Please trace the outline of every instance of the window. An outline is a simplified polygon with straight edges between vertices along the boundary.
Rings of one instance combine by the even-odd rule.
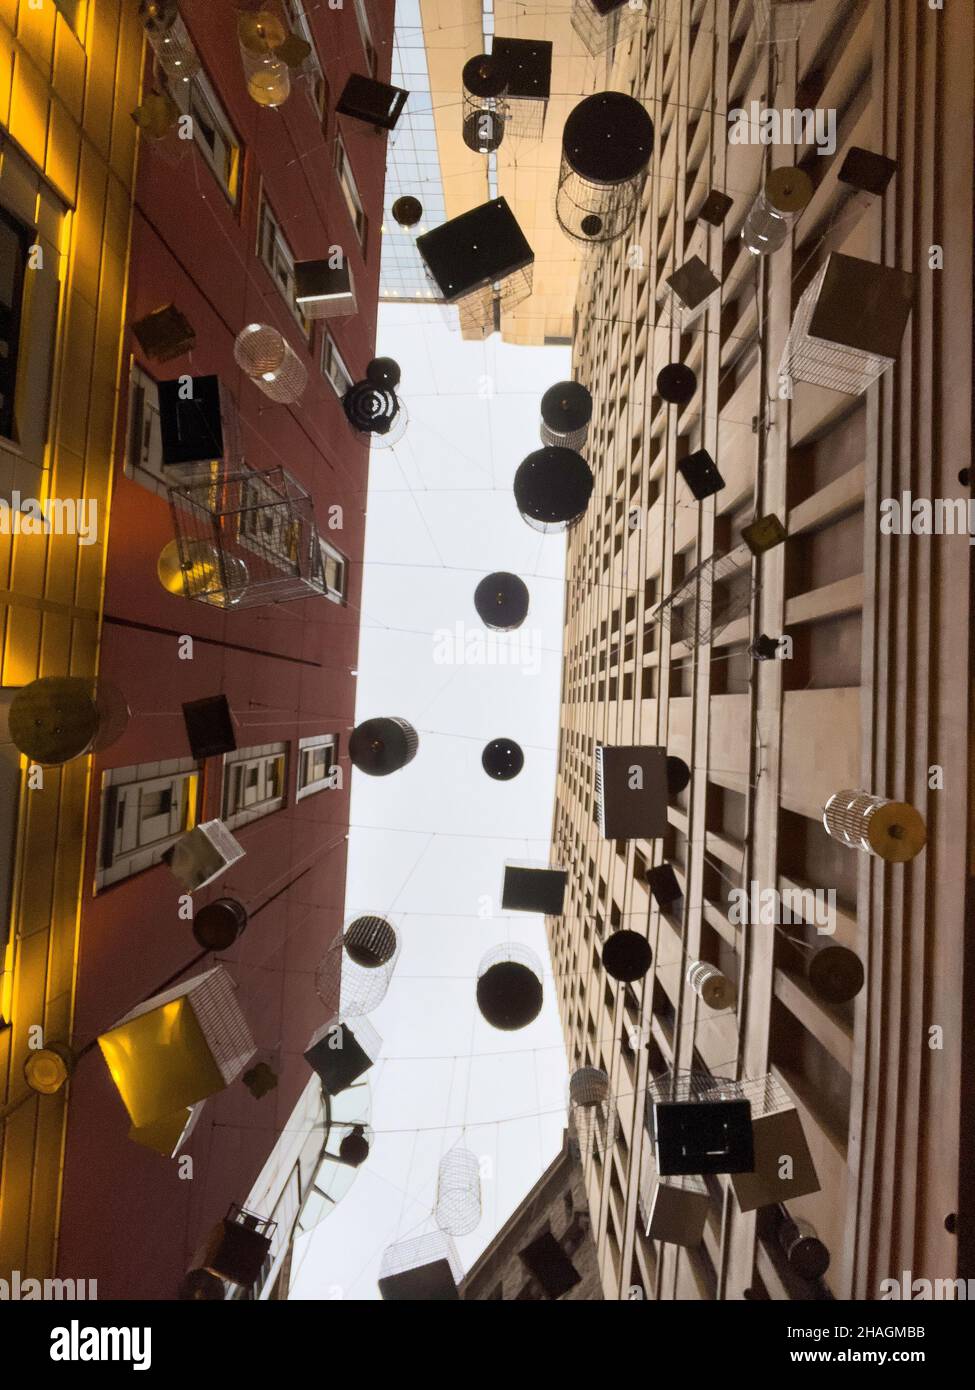
[[[297,573],[300,561],[299,546],[301,531],[298,519],[293,517],[283,495],[255,473],[253,477],[242,481],[237,526],[237,539],[240,545],[280,571],[289,575]]]
[[[299,760],[296,799],[300,800],[319,791],[336,788],[338,767],[338,734],[326,734],[301,739],[299,743]]]
[[[377,54],[373,43],[365,0],[354,0],[354,8],[370,76],[375,77],[378,65]]]
[[[262,188],[260,205],[258,229],[258,254],[277,285],[290,310],[301,327],[306,337],[310,337],[310,323],[301,312],[295,301],[295,278],[294,271],[295,257]]]
[[[157,484],[166,485],[163,467],[158,390],[156,382],[133,362],[130,377],[126,462],[125,469],[126,475],[157,491]]]
[[[190,80],[170,83],[170,92],[183,114],[191,115],[194,140],[231,202],[236,204],[238,198],[241,150],[240,143],[211,86],[202,73],[198,72]]]
[[[287,744],[281,743],[239,750],[226,755],[224,761],[224,779],[221,818],[231,830],[282,808],[285,801],[285,781],[287,761]]]
[[[323,538],[319,536],[319,543],[328,596],[333,602],[345,603],[347,589],[347,562],[345,556]]]
[[[310,45],[311,52],[304,66],[306,81],[306,89],[319,118],[323,131],[327,128],[329,100],[329,90],[315,42],[310,27],[305,10],[306,0],[282,0],[291,30],[296,33]]]
[[[335,167],[341,190],[361,248],[365,252],[368,223],[361,201],[347,153],[341,137],[337,135],[335,145]]]
[[[109,770],[103,776],[101,806],[101,830],[98,867],[96,873],[96,891],[159,863],[165,851],[196,823],[199,771],[197,764],[192,758]]]
[[[326,330],[323,335],[321,354],[321,371],[341,399],[353,383],[352,378],[330,333]]]
[[[25,274],[30,248],[35,236],[27,226],[0,207],[0,434],[9,439],[16,439],[14,412]]]

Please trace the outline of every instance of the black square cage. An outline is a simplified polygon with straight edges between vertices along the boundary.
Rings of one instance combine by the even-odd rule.
[[[670,631],[672,640],[695,648],[714,639],[728,624],[749,611],[753,589],[750,554],[742,548],[728,555],[716,552],[691,570],[682,583],[657,605],[651,613],[651,618],[660,620]]]
[[[499,197],[456,217],[417,238],[416,245],[444,301],[452,305],[475,293],[500,284],[510,277],[528,272],[529,287],[534,254],[506,200]]]
[[[543,40],[494,37],[491,55],[499,64],[505,75],[506,83],[504,97],[507,115],[504,134],[511,139],[540,140],[543,136],[551,83],[553,43]]]

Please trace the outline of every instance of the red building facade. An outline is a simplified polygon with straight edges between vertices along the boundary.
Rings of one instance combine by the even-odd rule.
[[[63,1181],[59,1274],[98,1280],[98,1297],[172,1298],[208,1229],[247,1194],[311,1075],[302,1051],[326,1017],[315,988],[315,969],[342,924],[350,786],[348,738],[353,722],[368,449],[346,422],[339,395],[374,356],[386,139],[369,126],[336,114],[335,105],[351,72],[389,80],[394,0],[348,0],[339,8],[282,0],[278,13],[313,47],[282,106],[266,109],[249,97],[238,44],[237,7],[228,0],[180,0],[180,16],[201,66],[188,83],[162,73],[149,47],[142,95],[167,86],[189,123],[160,141],[142,140],[130,259],[127,324],[172,303],[196,332],[192,351],[162,363],[145,356],[131,331],[124,340],[100,673],[122,692],[131,714],[124,735],[98,756],[90,790],[74,1038],[92,1041],[141,1001],[221,962],[231,974],[259,1053],[277,1075],[277,1087],[258,1100],[240,1081],[207,1102],[180,1164],[129,1140],[127,1114],[97,1048],[83,1055],[72,1078]],[[234,612],[168,593],[157,579],[157,557],[175,534],[160,459],[155,382],[212,373],[232,401],[237,458],[256,471],[284,467],[310,496],[327,553],[330,594]],[[193,898],[194,911],[215,898],[233,896],[249,910],[249,925],[230,950],[202,955],[180,902],[184,891],[160,857],[188,816],[194,822],[223,818],[247,854]],[[255,321],[279,329],[307,369],[308,383],[297,405],[276,404],[234,362],[235,336]],[[306,323],[294,305],[293,263],[326,257],[337,245],[349,259],[357,301],[356,314]],[[191,757],[181,705],[222,692],[236,724],[237,753],[197,761]],[[340,788],[321,785],[328,764],[341,767]]]

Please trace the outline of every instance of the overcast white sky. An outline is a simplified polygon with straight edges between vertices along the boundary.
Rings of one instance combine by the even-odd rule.
[[[371,465],[356,718],[399,714],[418,728],[421,746],[412,764],[388,778],[353,777],[347,914],[378,910],[392,919],[404,942],[389,993],[369,1019],[383,1040],[380,1062],[371,1070],[374,1148],[347,1197],[296,1251],[292,1298],[374,1299],[382,1250],[397,1238],[432,1230],[438,1160],[468,1127],[463,1143],[484,1160],[483,1217],[475,1233],[456,1242],[467,1269],[554,1157],[562,1142],[567,1073],[542,917],[527,913],[501,917],[500,894],[505,859],[547,861],[552,821],[558,728],[565,538],[539,535],[521,520],[512,497],[512,477],[523,457],[539,446],[539,401],[546,387],[570,375],[569,349],[509,347],[496,334],[481,344],[462,341],[452,312],[435,306],[381,304],[378,351],[399,361],[411,425],[394,450],[374,450]],[[532,595],[520,665],[444,663],[443,629],[484,633],[472,604],[476,583],[491,570],[513,570],[525,579]],[[545,969],[545,1002],[538,1020],[518,1033],[497,1032],[482,1021],[474,1000],[478,964],[487,949],[509,937],[535,948]],[[525,769],[508,784],[491,781],[480,767],[482,746],[499,735],[513,738],[525,749]]]

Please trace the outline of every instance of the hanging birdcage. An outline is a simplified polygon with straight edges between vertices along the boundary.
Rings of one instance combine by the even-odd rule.
[[[480,1013],[491,1026],[507,1032],[528,1026],[538,1015],[543,1003],[542,965],[535,952],[518,943],[506,942],[493,948],[482,958],[478,970],[476,996]]]
[[[233,472],[205,482],[191,483],[168,489],[185,597],[221,607],[251,607],[320,595],[328,596],[324,557],[310,496],[283,468],[260,472]]]
[[[759,46],[792,44],[798,39],[812,5],[812,0],[754,0],[754,29]]]
[[[737,1083],[739,1095],[750,1104],[753,1148],[753,1161],[750,1168],[731,1172],[730,1181],[740,1210],[745,1213],[779,1202],[791,1200],[818,1192],[820,1185],[798,1112],[788,1093],[772,1074],[755,1078],[746,1078]]]
[[[385,776],[402,769],[415,757],[419,742],[417,732],[407,720],[395,716],[370,718],[355,727],[349,741],[349,755],[354,767],[368,775]]]
[[[622,236],[635,220],[654,144],[654,127],[646,110],[637,99],[620,92],[606,91],[587,97],[573,109],[564,127],[555,213],[560,226],[570,238],[586,243],[606,243]]]
[[[752,205],[742,226],[741,237],[748,251],[754,255],[770,254],[783,245],[794,222],[810,201],[814,191],[812,181],[804,171],[796,167],[780,166],[770,172],[761,191]]]
[[[488,743],[482,751],[482,767],[489,777],[498,781],[510,781],[520,773],[524,765],[524,753],[520,746],[509,738],[497,738]]]
[[[656,1171],[663,1177],[717,1173],[751,1173],[754,1163],[751,1106],[743,1092],[742,1083],[701,1072],[666,1074],[649,1082],[646,1095],[646,1125],[653,1142]]]
[[[779,369],[780,382],[803,381],[850,395],[861,395],[897,360],[913,299],[913,277],[911,273],[833,252],[805,290],[797,305]]]
[[[234,354],[236,362],[262,392],[275,402],[289,404],[298,402],[307,384],[307,370],[284,336],[272,326],[252,322],[240,331],[235,341]]]
[[[494,631],[511,631],[521,626],[527,616],[529,605],[529,592],[527,586],[519,576],[506,572],[495,572],[488,575],[478,583],[474,595],[474,606],[484,625]]]
[[[571,24],[592,56],[597,57],[608,49],[630,38],[643,27],[649,15],[650,0],[572,0]]]
[[[638,1192],[638,1208],[647,1238],[687,1247],[697,1246],[702,1240],[710,1200],[707,1186],[702,1176],[691,1174],[662,1178],[657,1172],[651,1145],[644,1142],[641,1158]]]
[[[715,639],[727,625],[750,610],[753,587],[749,558],[734,553],[727,555],[716,552],[691,570],[682,583],[651,611],[651,620],[658,619],[669,628],[673,640],[695,648]]]
[[[823,823],[830,836],[848,848],[868,853],[892,863],[906,862],[920,853],[926,842],[926,831],[923,819],[915,808],[906,803],[887,800],[861,789],[837,791],[828,799],[824,810]]]
[[[115,685],[101,678],[76,676],[44,676],[29,682],[14,694],[8,709],[8,732],[10,740],[21,754],[40,766],[59,766],[86,753],[102,751],[120,738],[127,727],[130,711],[123,695]]]
[[[501,66],[505,74],[506,138],[510,140],[538,141],[542,139],[550,93],[553,45],[551,41],[494,36],[491,58]]]
[[[613,1146],[616,1138],[616,1107],[606,1072],[596,1067],[583,1067],[573,1072],[569,1084],[569,1132],[576,1151],[582,1162],[587,1162],[594,1152],[603,1160]]]
[[[376,914],[364,914],[353,919],[342,934],[333,941],[319,964],[316,974],[316,991],[329,1014],[341,1013],[348,1017],[360,1017],[373,1011],[384,1000],[402,947],[396,931],[386,919]]]
[[[545,392],[541,401],[541,416],[540,437],[543,445],[570,449],[581,453],[586,444],[593,410],[593,400],[590,391],[581,383],[573,381],[557,382]]]
[[[463,1270],[458,1253],[450,1236],[440,1230],[393,1243],[384,1250],[379,1271],[378,1284],[382,1299],[386,1301],[457,1301],[459,1296],[457,1287],[463,1277]]]
[[[476,337],[487,336],[499,327],[502,310],[513,308],[531,294],[534,254],[504,198],[496,198],[449,221],[417,238],[416,247],[444,303],[457,306],[463,332]]]
[[[717,967],[708,962],[698,960],[690,963],[686,973],[687,984],[700,999],[710,1008],[716,1010],[724,1010],[734,1007],[736,994],[734,985]]]
[[[500,146],[505,133],[506,107],[504,96],[506,81],[505,71],[491,55],[481,54],[469,59],[463,69],[462,137],[466,147],[479,154],[489,154]]]
[[[438,1170],[435,1218],[439,1229],[450,1236],[463,1236],[471,1233],[480,1223],[482,1211],[480,1171],[480,1162],[477,1155],[462,1147],[454,1147],[440,1161]]]
[[[350,1087],[374,1065],[379,1056],[382,1040],[366,1018],[359,1016],[349,1021],[342,1012],[332,1016],[314,1032],[303,1054],[309,1065],[318,1076],[324,1093],[331,1097],[337,1096]]]
[[[170,82],[187,82],[200,70],[201,63],[188,33],[179,15],[176,0],[140,0],[139,16],[147,35],[147,39],[162,70]]]
[[[288,31],[280,18],[270,10],[240,12],[238,19],[238,34],[241,57],[248,94],[259,105],[266,107],[278,107],[288,99],[291,89],[289,65],[280,52],[288,38]]]
[[[392,358],[375,358],[367,365],[365,379],[350,386],[343,397],[343,409],[350,424],[357,432],[368,436],[373,447],[386,448],[394,446],[404,435],[408,422],[407,409],[396,391],[401,375],[399,365]]]
[[[594,484],[593,475],[586,460],[574,450],[550,446],[533,452],[524,459],[516,471],[513,487],[516,504],[522,517],[533,529],[547,533],[567,530],[581,520],[588,507]]]

